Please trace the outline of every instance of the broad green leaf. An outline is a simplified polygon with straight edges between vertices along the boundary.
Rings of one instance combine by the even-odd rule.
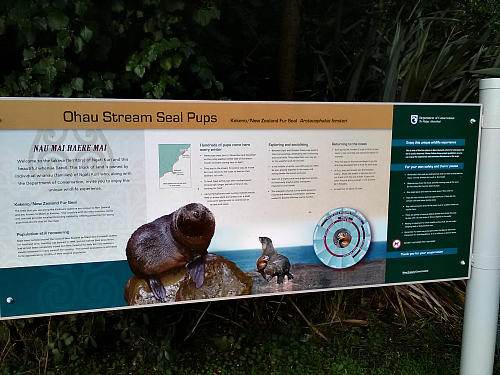
[[[163,39],[163,32],[160,30],[158,30],[153,33],[154,42],[155,41],[159,41]]]
[[[45,58],[40,60],[39,62],[35,64],[33,69],[34,73],[39,74],[45,74],[45,72],[48,67],[53,65],[54,61],[54,60],[53,56],[49,56]]]
[[[67,5],[68,1],[66,0],[52,0],[52,4],[55,8],[62,9]]]
[[[182,46],[182,42],[177,38],[173,38],[168,41],[168,47],[171,49],[177,49],[181,47]]]
[[[69,336],[68,338],[64,339],[64,343],[67,347],[68,346],[73,342],[74,338],[73,336]]]
[[[125,9],[125,7],[123,1],[119,0],[115,0],[113,3],[112,8],[113,11],[119,13]]]
[[[153,83],[150,81],[148,81],[148,82],[144,84],[141,86],[142,90],[146,92],[148,91],[152,91],[154,87]]]
[[[64,51],[61,47],[57,46],[55,46],[51,48],[51,52],[54,57],[57,58],[63,57],[65,54],[64,55]]]
[[[68,26],[69,22],[69,19],[67,15],[61,12],[53,12],[48,14],[47,18],[48,24],[50,28],[53,32],[55,30],[60,30]]]
[[[205,67],[202,67],[198,73],[201,79],[202,78],[203,80],[207,80],[211,81],[215,79],[215,78],[212,72],[209,68]]]
[[[146,60],[150,63],[156,60],[157,59],[157,55],[154,49],[152,49],[154,48],[150,49],[146,56]]]
[[[152,33],[155,31],[156,27],[156,23],[154,18],[149,18],[144,24],[144,28],[143,26],[144,32],[148,33],[148,32]]]
[[[220,19],[220,10],[218,8],[212,7],[209,10],[210,13],[213,19]]]
[[[114,79],[116,75],[115,74],[110,72],[106,72],[103,76],[103,78],[108,80],[112,80]]]
[[[92,85],[94,88],[98,88],[101,89],[105,88],[104,82],[99,78],[94,78],[92,81]]]
[[[126,64],[125,69],[126,67],[126,71],[132,71],[135,65],[136,65],[134,61],[133,60],[129,60]]]
[[[81,30],[80,35],[83,40],[83,41],[87,42],[91,39],[93,34],[92,30],[86,26]]]
[[[87,4],[82,1],[79,1],[75,2],[75,13],[79,16],[81,17],[82,16],[86,13],[87,9]]]
[[[60,30],[57,34],[57,42],[59,47],[63,48],[63,49],[67,47],[71,44],[71,40],[70,33],[68,29],[62,29],[64,30]]]
[[[70,97],[72,95],[73,91],[71,84],[66,84],[61,87],[61,93],[63,97]]]
[[[164,89],[159,86],[156,86],[153,91],[153,95],[156,99],[160,99],[163,95],[164,91]]]
[[[36,82],[32,84],[31,89],[32,93],[37,94],[39,95],[41,92],[41,84],[37,82]]]
[[[170,17],[168,21],[168,24],[175,24],[180,22],[180,17]],[[169,29],[169,27],[167,24],[167,29]]]
[[[188,57],[195,53],[194,49],[190,47],[184,47],[183,49],[182,47],[182,52],[186,58],[190,58]]]
[[[36,29],[43,30],[47,30],[47,22],[45,18],[43,17],[34,17],[33,20],[33,25]]]
[[[83,79],[79,77],[74,77],[71,82],[71,86],[74,90],[79,91],[83,91],[83,83],[84,83]]]
[[[171,85],[174,86],[177,84],[177,78],[176,80],[177,76],[176,78],[170,76],[166,76],[165,79],[166,82]]]
[[[173,55],[171,59],[172,61],[172,65],[174,68],[178,68],[180,65],[182,61],[182,56],[179,54],[177,53]]]
[[[202,87],[207,90],[211,88],[212,86],[212,81],[207,80],[203,82],[202,83]]]
[[[141,78],[144,76],[145,72],[145,67],[140,65],[139,65],[134,68],[134,73]]]
[[[36,51],[33,47],[29,47],[23,51],[23,59],[25,60],[29,60],[33,59],[36,55]]]
[[[28,75],[23,75],[19,77],[19,83],[21,87],[25,90],[26,90],[29,88],[30,78],[32,78]]]
[[[57,70],[53,65],[48,67],[47,66],[45,73],[45,78],[46,78],[48,82],[52,82],[57,74]]]
[[[25,30],[25,34],[26,40],[28,45],[32,45],[35,41],[36,37],[36,31],[30,28],[28,29],[23,29]]]
[[[160,60],[160,65],[165,71],[169,71],[170,70],[172,66],[172,62],[170,57],[165,57]]]
[[[32,25],[31,21],[28,19],[23,19],[18,22],[18,26],[21,28],[30,28]]]
[[[109,80],[106,80],[105,83],[105,89],[108,91],[112,91],[114,87],[114,85],[113,81]]]
[[[194,21],[201,25],[201,26],[205,26],[209,24],[212,19],[212,16],[210,11],[206,9],[200,9],[195,12],[193,17]]]
[[[66,68],[66,60],[59,58],[55,60],[54,65],[54,66],[58,72],[65,72]]]
[[[185,5],[184,1],[180,0],[167,0],[165,6],[166,4],[166,7],[169,12],[173,12],[177,10],[183,10],[185,6]]]
[[[54,357],[54,363],[56,364],[60,363],[63,359],[63,354],[55,354]]]
[[[102,89],[98,88],[95,88],[91,90],[91,95],[94,97],[98,98],[103,97]]]
[[[76,37],[74,40],[74,50],[76,53],[80,53],[83,49],[84,43],[81,37]]]
[[[80,69],[79,65],[76,64],[70,61],[67,61],[67,69],[69,73],[70,73],[72,77],[76,76],[80,73]]]
[[[201,68],[199,63],[198,62],[194,62],[189,65],[189,67],[191,71],[191,72],[196,73],[200,71],[200,67]]]

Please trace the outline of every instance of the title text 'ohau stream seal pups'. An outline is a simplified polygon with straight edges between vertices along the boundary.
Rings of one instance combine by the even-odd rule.
[[[291,264],[289,259],[285,256],[277,252],[273,245],[272,240],[267,237],[258,237],[262,245],[262,256],[257,261],[257,269],[268,283],[274,276],[277,276],[277,283],[279,284],[283,283],[285,275],[287,276],[288,280],[293,279],[293,275],[290,274]],[[271,277],[266,277],[265,275],[269,275]]]
[[[215,231],[215,219],[211,211],[200,203],[190,203],[169,214],[159,218],[138,228],[132,235],[128,242],[126,250],[127,259],[132,272],[139,277],[146,279],[155,297],[162,301],[166,300],[165,290],[159,278],[158,274],[173,268],[185,265],[188,272],[194,280],[196,288],[200,288],[204,281],[205,273],[205,262],[207,250]]]

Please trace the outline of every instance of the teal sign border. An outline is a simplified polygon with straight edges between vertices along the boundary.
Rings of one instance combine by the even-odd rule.
[[[0,269],[0,295],[13,298],[13,303],[8,303],[4,297],[0,302],[1,316],[6,317],[41,314],[50,314],[64,312],[121,307],[125,307],[124,288],[129,278],[133,276],[127,261],[118,261],[30,267],[10,268]]]

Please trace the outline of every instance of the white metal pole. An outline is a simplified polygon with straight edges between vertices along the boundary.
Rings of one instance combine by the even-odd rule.
[[[474,229],[471,277],[467,284],[463,333],[460,375],[485,375],[493,373],[494,360],[500,295],[500,78],[493,78],[480,80],[480,101],[483,105],[483,119],[481,139]]]

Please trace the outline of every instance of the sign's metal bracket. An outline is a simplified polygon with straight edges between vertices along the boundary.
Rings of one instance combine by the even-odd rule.
[[[500,270],[500,256],[489,256],[474,254],[472,254],[472,267],[481,269],[486,270]]]

